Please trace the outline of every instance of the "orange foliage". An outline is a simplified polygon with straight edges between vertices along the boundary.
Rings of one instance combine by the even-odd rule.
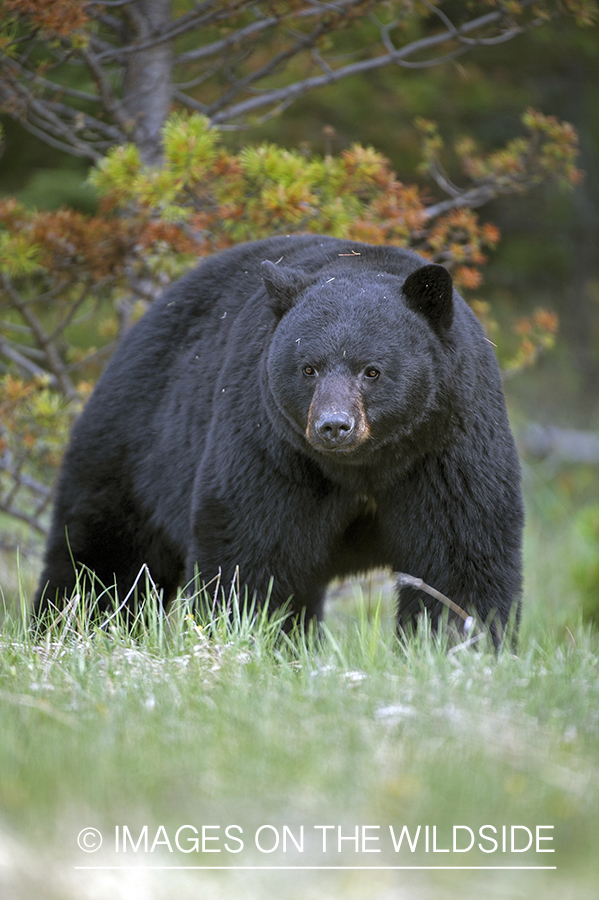
[[[46,33],[62,37],[68,37],[75,31],[86,25],[90,21],[87,12],[87,3],[82,0],[4,0],[7,11],[29,19],[33,25],[41,27]]]
[[[168,244],[174,251],[182,253],[198,253],[198,241],[187,235],[181,227],[177,225],[158,220],[150,220],[142,228],[138,237],[138,244],[142,249],[146,249],[159,242]]]
[[[139,226],[135,221],[117,217],[109,218],[98,216],[91,217],[70,209],[63,208],[56,211],[34,213],[28,227],[32,242],[43,247],[43,265],[53,272],[71,270],[74,265],[84,265],[95,280],[117,274],[122,270],[127,252],[131,250],[137,239]]]

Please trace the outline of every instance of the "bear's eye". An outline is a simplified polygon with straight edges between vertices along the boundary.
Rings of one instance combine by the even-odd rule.
[[[302,370],[303,374],[309,377],[313,377],[317,375],[317,372],[315,368],[309,365],[305,365]]]
[[[371,367],[365,370],[364,374],[367,379],[373,380],[379,377],[380,372],[375,367]]]

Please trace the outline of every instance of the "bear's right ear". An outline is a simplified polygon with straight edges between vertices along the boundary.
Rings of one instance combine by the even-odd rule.
[[[261,263],[263,278],[270,301],[271,308],[279,319],[292,308],[299,294],[314,281],[313,277],[301,270],[283,267],[267,260]]]
[[[451,326],[453,319],[453,287],[451,275],[443,266],[431,264],[421,267],[409,275],[404,284],[402,290],[409,307],[424,316],[429,322],[434,331],[442,338]]]

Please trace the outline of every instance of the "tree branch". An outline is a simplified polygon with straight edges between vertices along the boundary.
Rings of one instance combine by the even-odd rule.
[[[127,113],[125,106],[117,98],[114,94],[109,81],[98,60],[92,51],[85,48],[82,52],[82,56],[97,86],[101,101],[106,109],[113,117],[115,121],[126,135],[131,129],[132,123],[130,117]]]
[[[76,300],[71,302],[67,315],[58,323],[54,329],[48,336],[48,342],[53,345],[56,340],[72,322],[77,312],[87,298],[90,286],[92,282],[91,277],[82,284],[80,293]],[[95,286],[97,291],[100,288],[101,282],[97,282]]]
[[[457,27],[443,10],[428,0],[419,2],[440,24],[440,31],[396,48],[392,37],[408,15],[419,15],[400,8],[397,21],[384,25],[374,14],[381,0],[341,0],[329,3],[311,0],[279,7],[254,0],[233,0],[225,5],[218,0],[202,0],[177,19],[172,18],[169,0],[114,0],[106,3],[90,0],[87,10],[99,27],[90,30],[88,46],[76,49],[67,41],[50,46],[42,41],[39,30],[29,31],[12,60],[5,55],[0,95],[5,110],[23,124],[25,128],[54,147],[96,162],[111,145],[132,139],[139,146],[144,161],[151,164],[160,162],[160,131],[173,96],[183,105],[209,115],[213,123],[233,131],[245,126],[245,117],[270,118],[310,91],[389,65],[422,69],[462,55],[474,46],[487,46],[510,40],[526,29],[540,24],[540,17],[519,25],[501,5]],[[364,48],[365,54],[378,54],[334,67],[331,57],[317,51],[318,41],[368,14],[379,29],[383,53],[379,43]],[[84,65],[94,78],[99,97],[58,83],[33,69],[33,53],[42,50],[51,57],[51,66]],[[281,87],[259,90],[259,86],[291,61],[311,52],[315,74]],[[222,37],[174,56],[173,42],[183,35],[204,34],[210,26],[231,29]],[[209,82],[212,87],[220,75],[229,82],[208,94],[207,103],[182,91]],[[204,70],[172,88],[172,70],[197,65]],[[258,39],[270,29],[278,45],[271,58],[263,57]],[[291,46],[281,49],[281,38],[300,22],[312,23],[308,34],[292,34]],[[110,122],[76,108],[77,101],[99,104]],[[258,47],[261,59],[250,59],[258,68],[248,72],[245,58]],[[237,58],[244,67],[239,73],[226,70]],[[522,0],[520,11],[533,7],[535,0]],[[57,100],[52,91],[74,103],[70,106]],[[114,85],[124,83],[122,99]],[[36,96],[35,89],[41,88],[45,95]],[[257,20],[247,22],[250,14]]]
[[[171,26],[162,31],[154,37],[141,40],[126,47],[112,47],[106,50],[98,56],[98,61],[122,61],[134,54],[153,49],[163,44],[172,42],[176,37],[201,27],[205,28],[213,25],[220,21],[230,19],[233,12],[238,11],[245,6],[253,6],[252,0],[241,0],[236,4],[229,4],[226,9],[220,9],[209,15],[199,10],[199,6],[208,9],[215,7],[214,0],[207,0],[206,4],[198,4],[198,10],[176,19]]]
[[[478,17],[460,27],[448,29],[440,33],[416,40],[399,49],[391,51],[377,57],[349,64],[319,76],[313,76],[279,89],[274,89],[231,106],[226,110],[222,110],[212,117],[213,124],[218,124],[246,115],[267,105],[284,102],[291,98],[295,100],[309,91],[337,82],[347,77],[375,70],[391,64],[409,67],[408,57],[424,51],[428,51],[445,43],[450,39],[463,37],[475,31],[504,21],[506,15],[502,9]],[[528,6],[533,0],[525,0],[522,6]]]
[[[20,353],[16,350],[6,341],[0,335],[0,355],[4,355],[5,357],[13,362],[27,374],[36,377],[48,377],[48,372]],[[59,385],[55,376],[50,375],[50,383],[57,389]]]
[[[43,101],[36,98],[28,88],[17,80],[10,84],[5,79],[0,88],[0,95],[4,104],[21,123],[24,127],[50,144],[74,154],[95,161],[101,159],[101,154],[88,142],[83,141],[78,138],[74,129],[65,124],[53,110],[53,107],[57,107],[76,122],[78,115],[85,124],[85,114],[53,101]],[[104,128],[111,129],[110,125],[103,125]]]
[[[321,36],[330,29],[320,22],[309,35],[301,35],[291,47],[277,54],[263,66],[237,82],[215,102],[208,107],[207,114],[211,119],[213,113],[223,108],[235,96],[256,82],[271,75],[278,69],[301,51],[312,48]]]
[[[14,288],[8,276],[3,275],[2,279],[5,289],[8,294],[13,305],[31,328],[40,347],[45,354],[50,371],[55,377],[63,394],[70,400],[79,399],[79,394],[71,380],[64,363],[41,322]]]
[[[422,220],[427,221],[435,217],[443,214],[453,209],[466,208],[472,209],[477,208],[485,204],[501,193],[509,193],[510,189],[506,187],[504,191],[495,186],[487,185],[481,185],[465,190],[453,195],[450,199],[436,203],[426,207],[422,213]]]
[[[178,65],[197,61],[220,53],[241,42],[252,35],[256,34],[278,24],[280,20],[276,17],[270,17],[256,22],[242,28],[226,37],[212,43],[178,55],[176,61]]]
[[[48,528],[41,524],[36,517],[37,516],[37,512],[32,515],[29,515],[22,510],[11,507],[7,507],[0,499],[0,510],[14,518],[25,523],[31,527],[43,537],[47,537],[49,531]]]

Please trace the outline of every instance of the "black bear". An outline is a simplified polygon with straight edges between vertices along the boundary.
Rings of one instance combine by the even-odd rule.
[[[497,361],[476,318],[454,288],[448,271],[406,250],[317,236],[282,236],[235,247],[209,259],[171,287],[130,331],[106,369],[73,430],[59,480],[50,535],[35,610],[38,621],[75,590],[75,565],[84,564],[123,599],[145,563],[167,602],[181,584],[195,583],[246,586],[250,595],[276,609],[286,603],[294,615],[320,621],[329,580],[381,566],[419,578],[484,620],[495,620],[497,641],[513,608],[517,620],[520,600],[523,511],[518,460],[507,418]],[[412,586],[399,586],[398,627],[412,623],[424,606],[436,617],[439,604]]]

